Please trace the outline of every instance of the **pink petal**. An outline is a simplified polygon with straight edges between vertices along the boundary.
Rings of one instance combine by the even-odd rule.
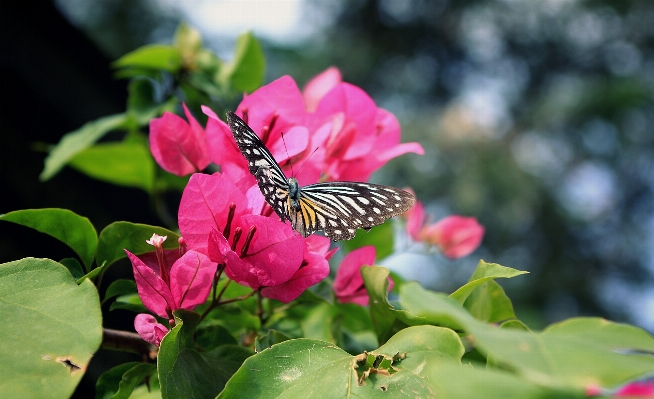
[[[311,112],[315,111],[320,100],[335,86],[342,81],[341,72],[335,67],[329,67],[329,68],[312,78],[305,86],[303,92],[303,96],[306,109]]]
[[[168,172],[182,176],[204,169],[209,163],[206,147],[205,134],[203,130],[184,105],[185,113],[189,119],[190,124],[177,115],[167,112],[160,118],[153,119],[150,123],[150,146],[152,154],[159,165]]]
[[[654,382],[645,381],[643,382],[633,382],[626,385],[619,389],[616,393],[615,397],[627,397],[650,398],[654,398]]]
[[[208,107],[202,105],[202,110],[208,117],[206,128],[206,132],[207,152],[213,162],[220,165],[229,164],[234,164],[239,165],[242,169],[247,169],[247,162],[240,152],[231,132],[228,125],[224,122]]]
[[[334,280],[333,287],[334,291],[338,297],[351,295],[363,286],[363,279],[361,275],[360,270],[363,265],[373,265],[375,260],[376,254],[375,246],[365,246],[351,252],[344,257],[338,269]]]
[[[226,268],[238,281],[249,281],[252,288],[257,288],[261,286],[274,286],[288,281],[301,266],[304,252],[304,239],[288,225],[274,219],[258,215],[245,215],[239,219],[239,224],[243,229],[243,233],[235,252],[239,254],[243,262],[239,269],[232,266],[227,258]],[[250,226],[256,226],[256,231],[245,256],[241,255],[246,236]]]
[[[168,331],[168,329],[163,325],[157,322],[157,320],[154,316],[147,314],[139,314],[135,317],[134,324],[135,329],[143,340],[158,347],[160,346],[160,342]]]
[[[330,251],[331,244],[331,240],[327,237],[315,235],[311,235],[305,239],[305,243],[308,251],[313,252],[322,256],[328,261],[338,249],[338,247],[334,248]]]
[[[185,103],[182,103],[184,111],[192,132],[192,137],[188,137],[186,141],[189,149],[189,156],[193,161],[194,164],[201,170],[205,168],[209,165],[210,161],[207,151],[206,132],[191,113]]]
[[[171,291],[178,308],[182,308],[188,310],[192,310],[198,305],[204,303],[211,289],[214,276],[217,268],[217,263],[213,262],[205,255],[195,251],[190,250],[174,263],[171,269],[170,278]]]
[[[276,299],[285,303],[288,303],[296,299],[308,288],[318,283],[328,276],[329,272],[329,265],[325,257],[318,254],[306,251],[304,255],[303,266],[287,281],[278,285],[266,287],[261,290],[262,296],[269,298]]]
[[[227,223],[231,203],[235,205],[234,219],[238,219],[242,215],[250,212],[246,196],[230,181],[221,174],[217,173],[212,175],[200,174],[193,174],[183,192],[178,213],[178,222],[180,231],[184,237],[189,248],[207,254],[207,242],[211,229],[214,228],[223,233]]]
[[[284,76],[264,86],[244,98],[239,105],[236,112],[239,116],[243,116],[244,110],[248,116],[246,122],[255,132],[260,133],[262,128],[270,123],[271,117],[275,115],[282,118],[275,123],[275,130],[287,131],[291,127],[297,125],[304,125],[304,121],[306,113],[302,96],[300,91],[294,80],[289,76]]]
[[[326,120],[335,114],[342,112],[345,114],[345,127],[352,123],[356,131],[356,137],[353,144],[349,148],[344,157],[346,159],[351,159],[363,156],[369,153],[376,139],[376,126],[375,121],[377,112],[377,108],[372,98],[359,87],[346,83],[339,83],[321,100],[316,111],[316,116]]]
[[[484,228],[479,224],[475,218],[468,218],[456,215],[444,218],[435,224],[424,229],[423,234],[427,242],[440,246],[444,255],[450,258],[458,258],[466,256],[473,252],[480,244],[483,238],[484,232]]]
[[[167,309],[171,311],[175,309],[175,303],[169,288],[161,278],[155,274],[155,272],[137,257],[129,251],[125,250],[126,253],[131,262],[139,296],[144,305],[147,309],[161,317],[168,318]]]
[[[420,241],[421,237],[420,233],[425,223],[427,218],[424,211],[424,206],[420,201],[416,201],[412,208],[407,212],[407,219],[406,228],[409,235],[416,241]]]

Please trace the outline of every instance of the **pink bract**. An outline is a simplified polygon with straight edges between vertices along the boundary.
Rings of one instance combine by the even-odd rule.
[[[615,397],[647,398],[654,398],[654,382],[648,381],[643,382],[633,382],[626,385],[621,388],[616,392]]]
[[[329,271],[327,260],[330,255],[328,239],[304,238],[293,230],[289,224],[281,222],[275,213],[270,217],[261,215],[263,199],[256,185],[244,193],[224,175],[218,173],[213,175],[192,175],[182,197],[179,210],[179,226],[188,247],[206,254],[212,261],[225,264],[225,275],[238,283],[256,289],[260,289],[263,296],[287,302],[296,298],[307,288],[325,278]]]
[[[361,274],[361,268],[374,265],[376,254],[376,249],[372,246],[366,246],[355,250],[346,255],[340,265],[335,277],[333,287],[337,300],[341,303],[354,303],[363,306],[369,305],[369,295],[364,285],[363,278]],[[389,276],[389,291],[392,290],[394,283]]]
[[[445,218],[432,225],[425,228],[422,233],[423,239],[427,242],[440,247],[443,254],[450,258],[458,258],[466,256],[473,252],[480,244],[483,238],[484,232],[484,228],[479,224],[475,218],[455,215]]]
[[[135,329],[143,340],[158,347],[159,347],[161,341],[168,331],[168,328],[157,322],[157,319],[153,316],[149,314],[139,314],[135,317],[134,324]]]
[[[342,82],[342,77],[340,71],[335,67],[329,67],[329,68],[312,78],[305,86],[302,93],[304,100],[306,109],[310,112],[315,111],[320,101],[333,87]]]
[[[174,114],[165,112],[161,118],[152,119],[150,123],[150,132],[149,139],[151,152],[159,165],[168,172],[181,176],[187,175],[202,170],[210,164],[204,130],[191,114],[184,103],[183,108],[189,123]]]
[[[336,68],[330,68],[309,82],[303,96],[292,77],[284,76],[244,97],[236,112],[257,134],[287,175],[294,175],[304,185],[327,180],[366,181],[378,169],[391,159],[408,152],[423,154],[423,148],[417,143],[400,144],[400,126],[393,114],[377,107],[372,99],[361,89],[353,85],[341,82],[340,73]],[[207,126],[207,141],[211,159],[221,166],[221,170],[243,190],[254,184],[254,180],[249,174],[245,160],[235,144],[227,125],[209,108],[203,106],[203,112],[210,117]]]
[[[165,281],[160,274],[159,263],[151,257],[143,257],[145,261],[125,249],[128,257],[132,263],[139,296],[146,308],[161,317],[170,318],[173,310],[181,309],[191,310],[205,301],[211,288],[211,282],[216,271],[217,264],[210,261],[208,257],[196,251],[189,251],[177,259],[172,264],[168,263],[174,251],[169,251],[166,260],[169,271],[170,281]]]

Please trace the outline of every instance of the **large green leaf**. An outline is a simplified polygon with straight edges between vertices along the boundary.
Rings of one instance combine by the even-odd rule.
[[[173,73],[178,71],[182,65],[182,59],[176,47],[168,45],[148,45],[139,48],[131,52],[126,54],[117,60],[112,65],[117,68],[132,67],[169,71]]]
[[[396,335],[385,345],[372,353],[353,356],[327,342],[305,339],[290,340],[275,345],[249,358],[227,384],[218,398],[336,398],[359,397],[430,397],[433,392],[423,373],[444,364],[457,364],[463,352],[463,347],[457,335],[450,330],[429,326],[407,328]],[[368,356],[385,360],[385,365],[370,366],[366,360]]]
[[[71,211],[65,209],[51,208],[45,208],[43,209],[33,209],[14,211],[0,216],[0,220],[8,221],[32,228],[40,232],[45,233],[59,240],[69,246],[80,258],[88,271],[93,260],[98,242],[96,230],[88,219],[78,215]]]
[[[171,231],[161,227],[125,222],[114,222],[102,230],[99,236],[98,246],[96,259],[98,264],[103,264],[104,262],[108,265],[126,256],[124,248],[135,254],[140,254],[154,251],[154,247],[146,242],[155,233],[159,235],[168,237],[164,244],[164,249],[173,249],[178,247],[178,243],[179,235]]]
[[[508,372],[481,367],[455,366],[448,365],[427,371],[425,377],[430,383],[436,393],[433,397],[438,398],[474,399],[482,398],[489,399],[547,399],[586,398],[584,390],[570,390],[542,387]]]
[[[151,192],[154,183],[155,165],[148,148],[141,144],[133,142],[114,142],[110,143],[101,143],[83,150],[78,153],[69,161],[69,165],[79,171],[93,178],[122,186],[135,187]]]
[[[74,155],[90,146],[109,132],[117,129],[127,123],[127,114],[116,114],[97,119],[87,123],[80,128],[64,135],[60,141],[51,151],[45,160],[45,166],[39,178],[42,182],[48,180],[62,169]]]
[[[551,386],[584,388],[589,385],[612,387],[640,377],[654,373],[654,356],[639,354],[643,352],[654,353],[654,337],[641,329],[600,319],[572,319],[538,334],[518,329],[499,328],[477,321],[458,303],[444,295],[425,290],[416,283],[407,283],[400,289],[400,304],[403,310],[396,312],[396,316],[411,325],[435,324],[448,326],[469,333],[477,348],[491,359],[493,363],[509,368],[535,383]]]
[[[260,86],[263,80],[265,69],[265,58],[260,44],[256,38],[250,33],[245,33],[237,39],[234,57],[232,61],[220,70],[219,80],[225,86],[237,91],[252,92]]]
[[[49,259],[28,258],[0,265],[0,317],[2,324],[0,331],[0,376],[0,391],[5,398],[65,398],[71,395],[85,372],[92,355],[99,348],[102,338],[102,319],[98,293],[89,279],[78,285],[65,267]]]
[[[178,324],[162,340],[158,357],[158,369],[162,395],[163,399],[176,398],[214,398],[223,388],[226,382],[252,352],[246,348],[230,345],[224,345],[206,352],[199,352],[195,349],[194,336],[199,320],[199,315],[192,312],[179,310],[175,313]]]

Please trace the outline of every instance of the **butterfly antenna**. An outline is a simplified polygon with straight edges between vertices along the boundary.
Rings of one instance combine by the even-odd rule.
[[[318,149],[320,147],[316,147],[313,151],[302,164],[298,170],[298,173],[310,158]]]
[[[287,156],[288,159],[291,167],[292,176],[295,176],[295,174],[293,170],[293,166],[286,144],[284,136],[284,134],[282,131],[281,136],[282,140],[284,145]]]

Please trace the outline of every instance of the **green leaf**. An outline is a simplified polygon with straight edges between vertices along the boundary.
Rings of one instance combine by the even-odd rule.
[[[265,66],[265,58],[260,44],[250,32],[241,35],[237,40],[234,57],[232,61],[220,70],[220,75],[219,79],[222,84],[238,91],[252,92],[260,86],[264,78]]]
[[[394,237],[393,224],[391,220],[389,220],[382,224],[374,227],[368,232],[361,230],[359,230],[354,238],[348,241],[342,243],[343,247],[349,252],[367,245],[371,245],[375,247],[376,251],[376,259],[382,259],[393,253],[394,243]]]
[[[80,128],[64,135],[60,141],[49,153],[45,160],[45,166],[39,178],[42,182],[51,178],[63,168],[74,155],[90,146],[101,138],[107,133],[122,127],[127,123],[127,114],[116,114],[97,119],[87,123]]]
[[[103,264],[105,261],[107,266],[122,258],[126,257],[124,248],[137,255],[154,251],[154,247],[144,241],[150,239],[154,233],[159,235],[168,237],[163,246],[166,249],[174,249],[178,247],[178,243],[179,235],[171,231],[161,227],[125,222],[114,222],[102,230],[99,236],[98,246],[96,260],[98,264]]]
[[[108,300],[114,297],[122,295],[131,294],[137,293],[137,289],[136,284],[134,280],[124,279],[119,279],[112,282],[107,289],[105,293],[104,299],[102,301],[103,304]]]
[[[491,263],[487,263],[482,260],[481,259],[469,282],[450,295],[451,298],[462,304],[466,301],[467,297],[480,285],[487,281],[497,278],[510,278],[524,274],[527,274],[528,272],[505,267],[498,264]]]
[[[63,265],[68,269],[72,276],[76,279],[83,277],[85,273],[83,269],[81,264],[74,258],[63,258],[59,263]]]
[[[321,398],[368,397],[405,397],[409,392],[412,397],[431,397],[431,389],[420,374],[444,364],[457,363],[463,352],[463,347],[458,336],[450,330],[427,326],[406,329],[396,335],[386,345],[371,353],[385,359],[376,369],[393,370],[391,375],[373,372],[359,384],[360,377],[357,372],[370,371],[370,364],[366,368],[367,353],[355,357],[327,342],[305,339],[289,340],[275,345],[249,358],[227,384],[218,398],[302,398],[317,397]]]
[[[567,390],[539,386],[508,372],[490,369],[484,367],[454,366],[448,365],[430,370],[424,373],[425,378],[431,385],[434,393],[433,397],[465,399],[477,399],[481,397],[485,399],[557,399],[576,398],[580,399],[586,397],[583,391]]]
[[[642,329],[631,326],[609,322],[601,319],[572,319],[553,326],[541,333],[536,333],[510,328],[498,328],[476,320],[451,298],[425,290],[416,283],[406,283],[400,291],[400,304],[403,310],[395,312],[397,317],[410,325],[439,324],[470,333],[477,348],[495,364],[515,371],[532,382],[546,385],[582,389],[590,384],[607,387],[612,387],[654,373],[654,356],[638,354],[643,352],[654,353],[654,338]]]
[[[30,209],[11,212],[0,216],[0,220],[8,221],[32,228],[38,231],[49,235],[59,240],[71,248],[81,259],[87,270],[89,270],[93,260],[98,242],[96,230],[88,219],[78,215],[71,211],[65,209],[51,208],[46,208],[42,209]]]
[[[163,398],[214,398],[223,388],[227,381],[251,353],[248,349],[238,346],[224,345],[207,352],[199,352],[195,350],[193,338],[200,316],[192,312],[179,310],[174,312],[179,322],[162,340],[158,357],[159,378]]]
[[[370,298],[370,314],[374,327],[375,332],[380,343],[386,342],[392,335],[406,326],[406,325],[396,318],[396,314],[393,308],[388,302],[387,298],[388,288],[388,277],[389,273],[388,269],[382,267],[372,266],[361,268],[361,273]]]
[[[156,365],[138,362],[130,362],[122,364],[111,369],[102,374],[98,379],[96,383],[96,399],[125,399],[130,398],[134,389],[144,381],[145,377],[156,374]]]
[[[75,169],[93,178],[122,186],[141,188],[147,192],[152,192],[155,172],[155,165],[147,147],[133,142],[113,142],[98,144],[79,152],[69,161],[69,165]]]
[[[130,310],[136,313],[147,313],[148,311],[143,304],[140,298],[137,293],[129,294],[118,296],[114,302],[110,306],[109,310],[112,311],[118,309]]]
[[[102,338],[102,316],[97,292],[91,281],[84,281],[78,286],[68,270],[60,264],[48,259],[27,258],[0,265],[0,319],[4,321],[0,332],[0,352],[2,356],[0,363],[0,391],[5,398],[21,398],[70,397],[83,375],[92,355],[99,348]]]
[[[93,281],[96,276],[102,272],[103,272],[106,267],[106,263],[102,265],[93,269],[89,272],[83,276],[77,279],[77,284],[79,284],[86,279]]]
[[[271,347],[276,344],[289,340],[290,338],[284,334],[278,331],[270,329],[265,335],[256,338],[254,346],[256,352],[260,352],[266,349]]]
[[[155,96],[153,84],[151,80],[143,78],[135,78],[130,81],[128,87],[127,113],[137,121],[138,125],[142,126],[148,124],[151,119],[157,117],[161,112],[163,108],[169,107],[172,101],[177,102],[178,100],[172,98],[166,103],[162,104],[155,101]]]
[[[112,66],[116,68],[134,67],[161,70],[173,73],[178,71],[182,65],[182,59],[176,47],[168,45],[147,45],[126,54],[114,62]]]
[[[474,320],[470,314],[457,302],[444,294],[425,290],[416,282],[407,282],[400,289],[399,299],[401,310],[395,311],[395,317],[401,320],[408,325],[423,325],[427,324],[447,327],[457,331],[463,330],[467,322],[473,322]]]
[[[207,351],[218,347],[222,345],[237,345],[238,341],[232,336],[228,329],[212,320],[208,323],[203,323],[196,331],[196,343],[202,350]]]
[[[468,297],[464,303],[464,307],[477,319],[488,323],[496,323],[516,318],[512,303],[500,285],[493,280],[489,280],[478,286]]]

